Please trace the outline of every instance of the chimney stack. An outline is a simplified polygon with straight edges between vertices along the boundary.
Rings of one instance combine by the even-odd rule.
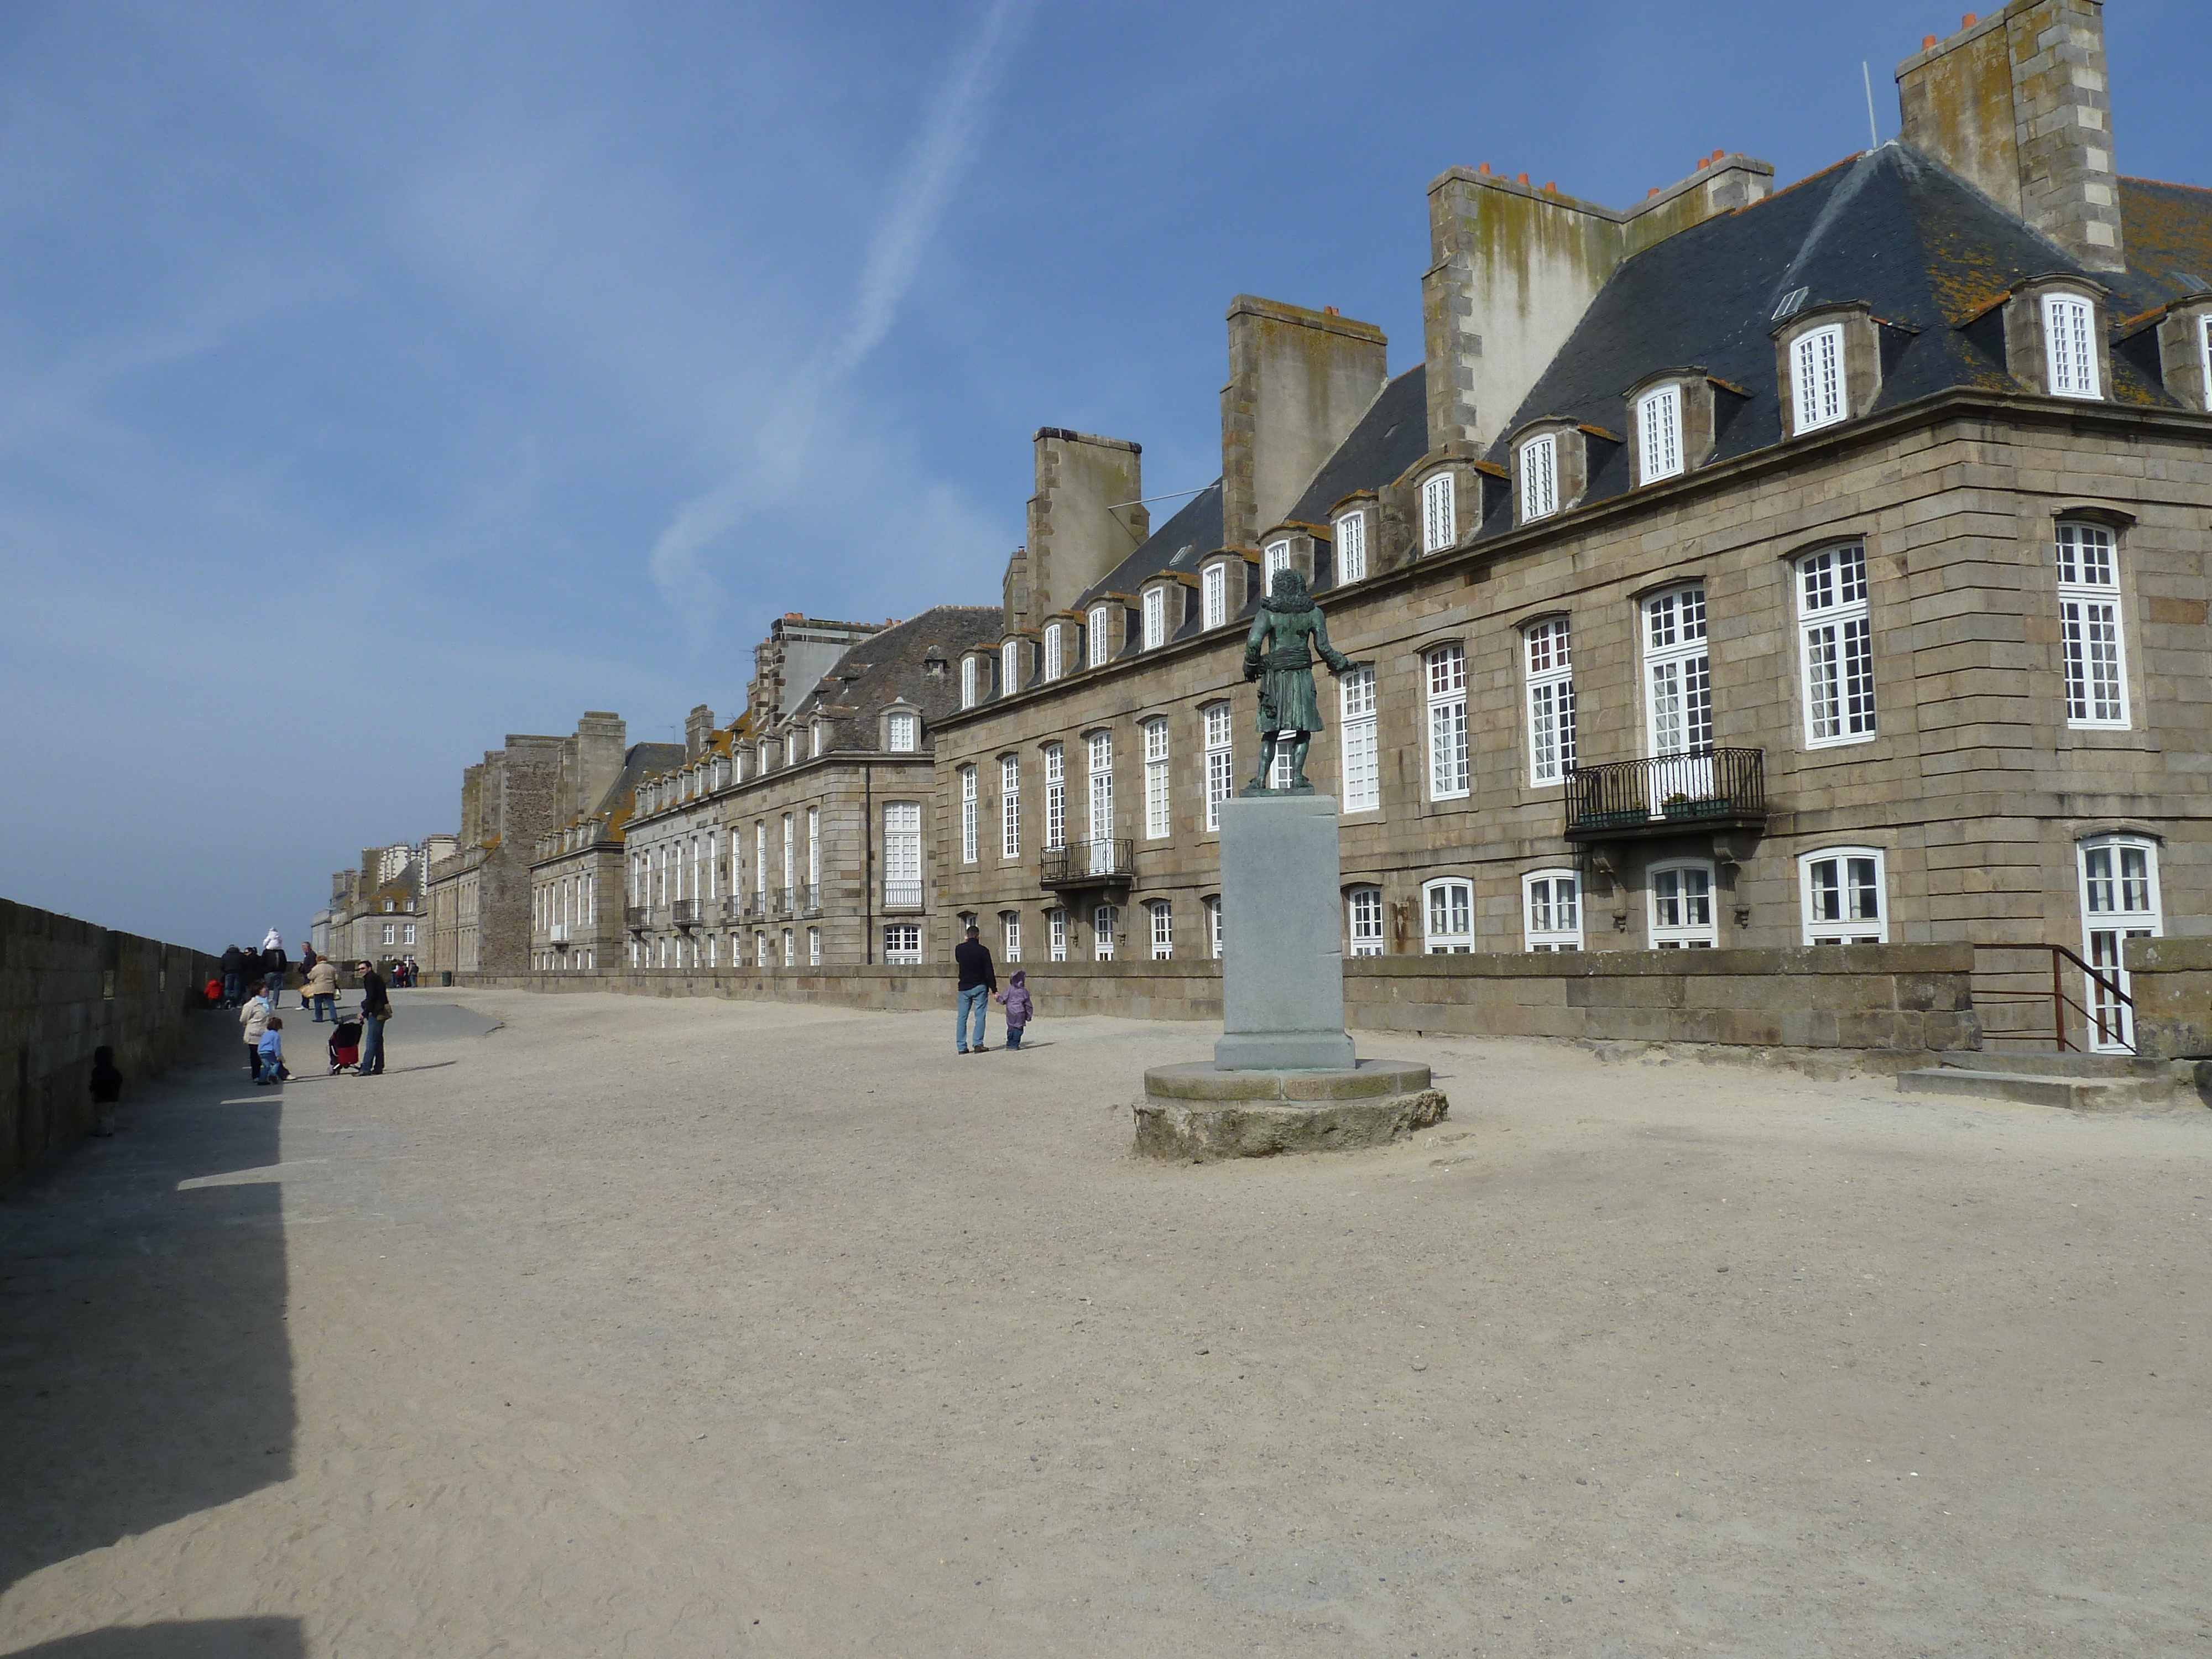
[[[1903,137],[2054,242],[2087,270],[2125,269],[2102,22],[2102,0],[2014,0],[2002,10],[1929,44],[1897,70]]]
[[[1035,493],[1028,503],[1026,545],[1009,562],[1004,595],[1006,631],[1036,627],[1045,617],[1074,605],[1079,596],[1144,543],[1150,535],[1150,514],[1139,500],[1143,494],[1140,446],[1135,442],[1046,427],[1034,434]]]
[[[1380,328],[1334,313],[1239,295],[1227,312],[1231,376],[1222,392],[1224,545],[1252,548],[1261,533],[1282,521],[1316,474],[1379,395],[1386,379],[1387,338]]]

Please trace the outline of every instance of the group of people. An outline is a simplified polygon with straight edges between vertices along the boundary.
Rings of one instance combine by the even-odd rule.
[[[961,1054],[986,1052],[986,1017],[988,1001],[996,1000],[1005,1008],[1007,1050],[1018,1052],[1034,1008],[1023,969],[1011,974],[1006,992],[998,992],[995,967],[988,948],[981,943],[980,928],[969,926],[964,941],[954,949],[955,963],[958,971],[957,1001],[956,1010],[956,1049]]]
[[[368,960],[358,964],[362,1000],[357,1012],[360,1036],[357,1046],[343,1042],[350,1020],[342,1021],[337,1006],[337,986],[336,964],[308,951],[301,985],[301,1006],[311,1010],[313,1024],[331,1023],[331,1069],[334,1073],[349,1062],[357,1076],[381,1075],[385,1069],[384,1030],[392,1016],[387,981]],[[276,987],[250,995],[239,1006],[239,1018],[247,1050],[246,1061],[250,1076],[257,1085],[280,1084],[291,1075],[284,1064],[279,1000]],[[349,1062],[340,1061],[341,1047],[356,1050]]]
[[[279,931],[271,927],[258,948],[246,951],[235,945],[228,945],[221,957],[221,1006],[237,1008],[258,988],[273,1000],[280,991],[289,966]]]

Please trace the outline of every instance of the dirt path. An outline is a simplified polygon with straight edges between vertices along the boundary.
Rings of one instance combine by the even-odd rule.
[[[2206,1304],[2212,1299],[2212,1112],[2091,1119],[1692,1063],[1615,1065],[1528,1042],[1364,1041],[1363,1049],[1430,1060],[1455,1105],[1443,1131],[1385,1152],[1199,1168],[1135,1162],[1127,1108],[1144,1065],[1203,1055],[1204,1027],[1047,1018],[1030,1052],[956,1058],[945,1018],[589,996],[440,994],[404,1002],[385,1079],[306,1078],[276,1101],[230,1077],[184,1073],[135,1109],[132,1127],[0,1202],[0,1650],[94,1656],[1105,1655],[2212,1655]]]

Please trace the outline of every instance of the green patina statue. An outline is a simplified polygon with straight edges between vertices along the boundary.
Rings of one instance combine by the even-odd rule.
[[[1310,597],[1302,574],[1287,567],[1276,572],[1248,636],[1243,665],[1246,679],[1259,681],[1258,725],[1261,742],[1259,771],[1243,795],[1313,793],[1304,770],[1313,732],[1324,729],[1315,689],[1312,653],[1316,652],[1333,673],[1340,676],[1353,665],[1330,645],[1323,616]],[[1286,735],[1291,740],[1291,776],[1288,791],[1273,791],[1267,782],[1280,740]]]

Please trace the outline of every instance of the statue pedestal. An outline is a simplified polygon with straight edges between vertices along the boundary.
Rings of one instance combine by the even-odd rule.
[[[1423,1064],[1358,1060],[1344,1020],[1341,893],[1336,801],[1308,794],[1245,796],[1221,803],[1224,1037],[1216,1044],[1214,1062],[1153,1068],[1146,1073],[1146,1099],[1136,1107],[1135,1150],[1142,1156],[1193,1161],[1378,1146],[1437,1124],[1449,1109]]]

